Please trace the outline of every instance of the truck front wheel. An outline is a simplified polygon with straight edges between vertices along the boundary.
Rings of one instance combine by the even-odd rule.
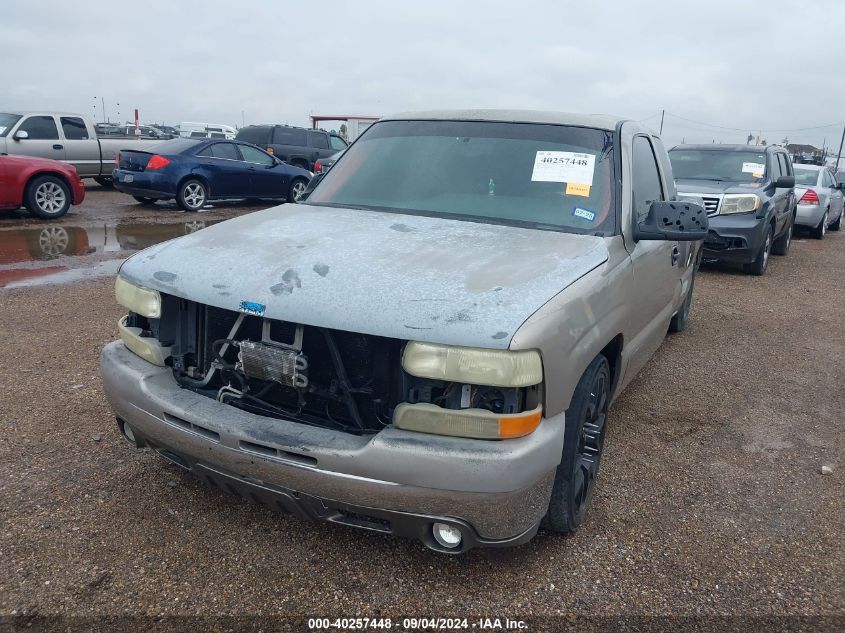
[[[610,396],[610,367],[606,357],[600,354],[591,363],[580,379],[565,415],[565,432],[562,459],[557,469],[549,507],[542,524],[544,528],[557,532],[572,532],[583,522],[591,500],[599,470],[605,435],[608,408]]]

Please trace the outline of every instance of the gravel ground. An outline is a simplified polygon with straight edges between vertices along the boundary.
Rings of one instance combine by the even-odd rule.
[[[6,343],[0,353],[0,615],[118,616],[122,615],[384,616],[398,619],[401,615],[519,617],[548,623],[540,617],[562,615],[583,623],[600,616],[734,616],[775,618],[769,628],[782,628],[799,616],[828,618],[806,621],[809,629],[845,629],[845,427],[844,420],[845,293],[839,280],[845,267],[845,232],[829,234],[825,240],[798,239],[787,258],[773,258],[767,275],[758,279],[729,270],[705,269],[700,273],[689,331],[670,338],[612,408],[602,475],[587,523],[572,537],[544,534],[513,550],[476,550],[458,558],[436,555],[418,544],[331,525],[309,524],[213,491],[147,451],[134,451],[119,437],[101,389],[98,367],[99,349],[117,335],[115,322],[123,311],[114,303],[111,278],[65,285],[0,290],[0,330]],[[152,222],[177,213],[130,206],[97,214],[94,198],[110,199],[118,194],[93,191],[77,215],[107,221],[133,213]],[[20,220],[4,218],[0,228],[20,225]],[[232,206],[221,215],[244,212]]]

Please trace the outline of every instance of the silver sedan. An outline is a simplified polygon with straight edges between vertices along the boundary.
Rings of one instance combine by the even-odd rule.
[[[813,165],[794,165],[795,183],[795,194],[798,201],[795,224],[810,228],[814,237],[821,240],[828,229],[837,230],[841,228],[845,198],[843,191],[845,184],[838,184],[833,173],[829,168]]]

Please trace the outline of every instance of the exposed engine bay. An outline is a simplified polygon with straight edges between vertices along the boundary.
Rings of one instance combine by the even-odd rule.
[[[431,403],[447,409],[479,408],[499,413],[515,413],[525,409],[527,389],[476,386],[414,377],[402,371],[402,354],[405,341],[269,319],[223,309],[169,296],[162,296],[162,319],[149,319],[130,313],[132,323],[171,348],[166,362],[180,386],[249,412],[357,434],[377,432],[392,423],[393,410],[400,403]]]

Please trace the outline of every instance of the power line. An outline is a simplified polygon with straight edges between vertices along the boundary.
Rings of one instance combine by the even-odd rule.
[[[660,111],[657,112],[647,117],[635,120],[638,122],[643,122],[651,119],[661,115]]]
[[[677,119],[707,127],[735,131],[747,132],[750,128],[762,133],[787,132],[794,132],[821,129],[832,127],[839,127],[843,122],[837,122],[829,124],[799,128],[781,129],[761,129],[752,127],[744,128],[731,127],[708,123],[691,119],[677,115],[667,111],[667,115]]]

